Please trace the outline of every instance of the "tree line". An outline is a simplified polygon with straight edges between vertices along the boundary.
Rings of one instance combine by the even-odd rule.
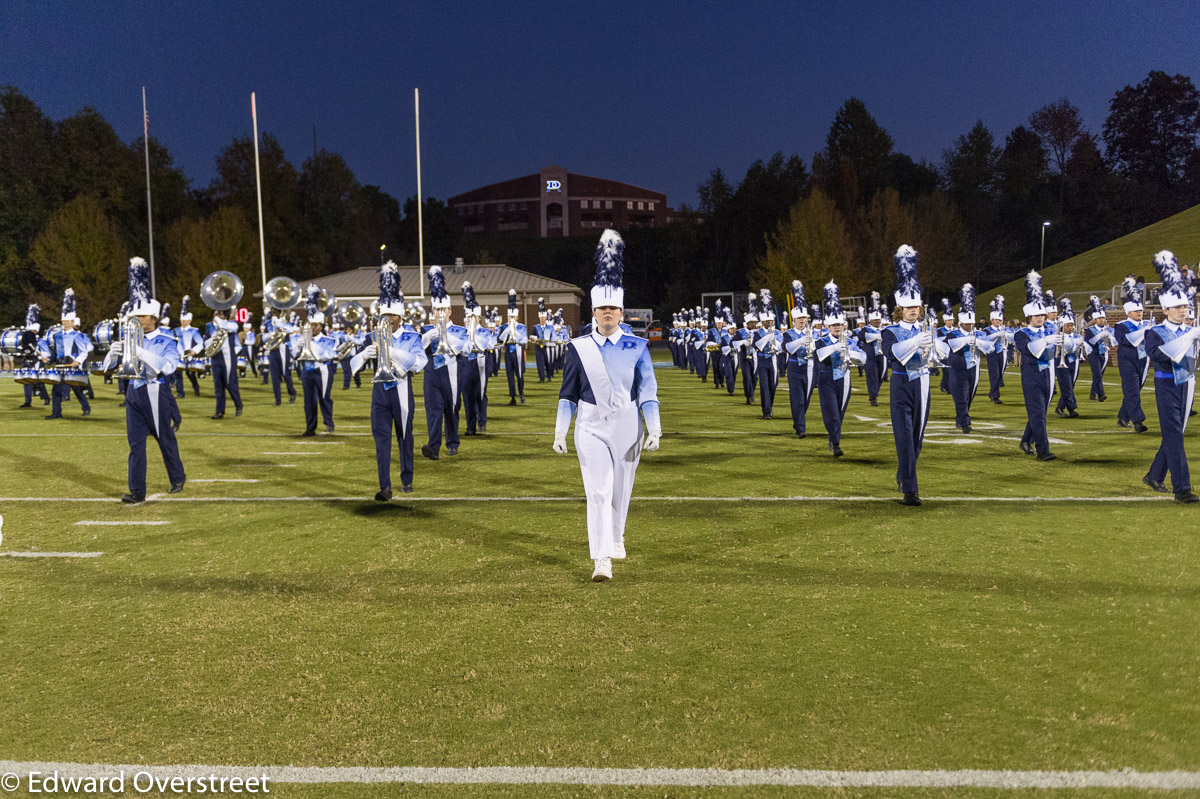
[[[623,231],[627,241],[627,297],[629,305],[666,311],[696,304],[701,292],[769,288],[782,299],[794,277],[805,281],[812,302],[826,280],[837,280],[844,295],[892,289],[891,256],[899,242],[911,243],[921,254],[921,278],[931,292],[951,293],[968,280],[984,291],[1039,265],[1042,222],[1051,221],[1044,262],[1061,260],[1200,203],[1200,96],[1189,77],[1152,71],[1142,82],[1115,91],[1101,131],[1088,130],[1077,107],[1065,98],[1032,111],[1027,121],[999,138],[980,121],[948,143],[938,162],[918,161],[894,149],[894,140],[857,97],[846,100],[831,123],[823,148],[806,164],[799,156],[780,153],[754,162],[737,182],[715,167],[698,185],[699,207],[681,206],[668,226]],[[14,86],[0,89],[0,319],[19,322],[27,301],[38,300],[52,317],[63,287],[73,285],[86,318],[96,320],[121,304],[129,255],[146,254],[147,230],[143,140],[124,143],[105,119],[90,107],[54,122]],[[320,149],[296,168],[273,135],[265,133],[259,141],[268,272],[303,280],[378,262],[380,244],[399,262],[417,260],[416,196],[401,202],[375,185],[360,183],[340,155]],[[258,252],[253,140],[240,136],[220,150],[210,185],[195,188],[162,143],[150,137],[150,164],[159,298],[173,302],[186,293],[195,296],[205,274],[227,268],[246,277],[257,271]],[[594,241],[586,237],[552,240],[467,235],[446,203],[427,197],[423,204],[426,262],[503,263],[588,287]]]

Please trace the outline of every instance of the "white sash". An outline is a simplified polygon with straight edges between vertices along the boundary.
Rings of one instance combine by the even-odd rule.
[[[600,346],[593,337],[589,336],[582,344],[577,340],[572,342],[580,359],[581,364],[587,376],[598,408],[603,416],[609,416],[625,410],[634,403],[629,397],[622,399],[615,396],[613,385],[600,351]]]
[[[148,397],[154,426],[154,436],[157,440],[160,436],[159,403],[159,396],[161,385],[155,380],[146,383]]]

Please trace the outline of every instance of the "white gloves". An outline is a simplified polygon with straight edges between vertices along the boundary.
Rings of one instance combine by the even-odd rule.
[[[369,360],[377,357],[377,348],[375,344],[370,344],[362,350],[360,354],[364,360]]]
[[[644,449],[649,452],[655,452],[659,450],[661,433],[650,433],[647,437],[644,444]]]
[[[966,336],[968,346],[975,346],[977,342],[976,335],[973,333]]]
[[[932,331],[926,331],[921,333],[916,336],[919,348],[932,347],[934,339]]]
[[[568,452],[565,436],[555,436],[553,443],[553,450],[557,453],[563,455],[567,454]]]
[[[1063,332],[1060,331],[1055,334],[1053,338],[1053,342],[1056,347],[1063,346],[1065,337]]]
[[[110,351],[114,354],[119,355],[123,353],[123,343],[120,339],[112,342],[110,346]]]

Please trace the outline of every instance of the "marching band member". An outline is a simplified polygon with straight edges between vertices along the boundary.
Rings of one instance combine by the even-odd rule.
[[[869,406],[878,406],[877,397],[882,385],[886,363],[882,353],[882,323],[884,312],[879,291],[871,291],[866,317],[867,326],[859,331],[859,346],[867,355],[867,361],[863,369],[867,386]]]
[[[1060,329],[1063,335],[1063,342],[1060,357],[1056,358],[1056,381],[1059,387],[1059,401],[1055,410],[1058,416],[1068,418],[1078,418],[1077,403],[1074,391],[1079,371],[1079,357],[1083,344],[1082,339],[1075,331],[1075,322],[1072,303],[1069,298],[1065,297],[1060,300],[1061,310],[1059,317]]]
[[[709,361],[709,367],[713,375],[713,381],[714,389],[720,389],[724,387],[724,374],[721,368],[721,348],[725,335],[724,331],[725,323],[724,308],[721,300],[717,299],[715,305],[712,324],[708,332],[705,344],[706,356]]]
[[[1154,365],[1155,377],[1155,395],[1161,433],[1161,444],[1143,482],[1155,491],[1166,493],[1165,480],[1169,471],[1176,503],[1189,504],[1200,502],[1200,498],[1191,489],[1189,468],[1184,445],[1184,436],[1194,397],[1198,342],[1200,338],[1200,328],[1187,325],[1190,307],[1189,291],[1173,253],[1165,250],[1155,255],[1155,266],[1162,282],[1159,300],[1166,314],[1165,320],[1147,331],[1143,340],[1147,355]]]
[[[519,312],[515,289],[510,289],[508,296],[508,322],[500,329],[499,338],[504,344],[504,364],[507,375],[510,397],[509,406],[517,405],[518,394],[521,406],[525,404],[524,390],[525,358],[525,347],[528,341],[525,325],[518,323]]]
[[[752,345],[756,351],[757,371],[759,380],[760,404],[763,419],[768,420],[772,419],[773,404],[779,380],[778,367],[776,357],[778,350],[782,349],[780,333],[774,329],[775,318],[770,290],[765,288],[759,292],[760,303],[759,326],[752,340]]]
[[[319,411],[327,432],[334,433],[333,404],[329,389],[332,379],[330,364],[336,357],[336,342],[334,338],[323,333],[324,315],[318,308],[319,286],[311,282],[306,289],[306,302],[308,335],[296,334],[291,340],[292,352],[301,372],[301,386],[304,397],[305,429],[303,437],[315,437]]]
[[[458,425],[461,402],[460,387],[460,371],[465,368],[466,360],[461,354],[467,345],[467,328],[450,324],[451,301],[446,291],[444,274],[440,266],[434,265],[428,271],[432,311],[431,323],[422,332],[422,343],[429,357],[429,365],[425,372],[423,391],[429,442],[421,447],[422,455],[431,460],[439,460],[444,428],[447,453],[452,456],[457,454],[460,444]],[[444,326],[446,341],[442,341],[440,331]],[[515,308],[515,291],[509,297]]]
[[[1149,360],[1146,356],[1144,341],[1145,332],[1152,324],[1143,320],[1142,289],[1138,287],[1136,277],[1130,273],[1122,284],[1123,306],[1127,318],[1115,326],[1115,336],[1117,343],[1117,359],[1122,392],[1122,403],[1117,420],[1120,427],[1127,428],[1132,427],[1137,434],[1148,430],[1144,423],[1146,417],[1141,404],[1141,392],[1149,373]]]
[[[374,499],[385,502],[392,498],[390,464],[393,426],[398,440],[401,469],[401,490],[409,494],[413,489],[414,455],[414,439],[413,426],[415,405],[411,377],[423,369],[428,360],[421,343],[421,336],[403,324],[404,304],[397,267],[389,260],[380,270],[379,320],[386,317],[390,322],[392,332],[389,353],[394,380],[379,380],[381,367],[377,367],[377,378],[372,380],[371,426],[374,440],[380,489]],[[350,370],[357,375],[369,361],[378,358],[379,344],[372,336],[372,342],[350,358]]]
[[[283,338],[282,343],[269,351],[268,365],[275,406],[281,405],[281,383],[285,384],[289,395],[289,404],[294,404],[297,394],[291,375],[293,361],[288,341],[296,329],[283,318],[267,311],[265,335],[269,338],[282,334]]]
[[[473,288],[469,282],[463,281],[462,288],[464,303],[464,320],[468,322],[466,326],[468,333],[460,386],[466,418],[466,435],[475,436],[479,430],[486,430],[486,359],[485,354],[488,344],[488,334],[485,327],[482,331],[478,321],[482,311],[477,301]],[[549,341],[553,337],[552,327],[543,323],[538,334],[540,339],[544,334]],[[545,347],[539,347],[539,352],[544,352]],[[544,356],[542,364],[548,365]],[[539,312],[539,316],[545,316],[544,312]]]
[[[783,346],[788,355],[786,370],[790,407],[794,431],[797,438],[806,438],[806,415],[816,383],[814,376],[816,360],[813,356],[813,334],[808,328],[809,319],[804,288],[800,280],[792,280],[793,307],[790,311],[793,327],[783,335]]]
[[[352,379],[356,388],[361,388],[361,374],[351,371],[351,361],[354,354],[362,349],[365,345],[366,337],[360,326],[356,325],[351,329],[342,330],[342,341],[338,344],[343,345],[348,340],[353,342],[351,347],[342,361],[343,382],[342,390],[348,390]]]
[[[538,315],[539,323],[533,327],[533,334],[530,339],[536,339],[535,349],[535,361],[537,369],[539,383],[547,382],[551,376],[547,362],[546,342],[550,341],[552,337],[552,329],[547,323],[547,312],[544,297],[538,297]]]
[[[949,298],[943,297],[941,301],[942,315],[942,320],[943,324],[937,329],[936,334],[938,338],[944,341],[947,339],[948,335],[953,329],[954,316],[951,302]],[[940,374],[939,391],[944,394],[950,394],[949,371],[948,367],[943,367],[938,370]]]
[[[121,498],[125,504],[140,504],[146,500],[146,438],[151,435],[158,442],[170,484],[168,493],[180,493],[184,488],[186,476],[180,457],[175,434],[180,422],[170,395],[169,378],[179,366],[178,341],[158,329],[157,318],[161,312],[160,303],[149,296],[149,267],[142,258],[132,258],[129,267],[129,317],[122,317],[122,326],[130,316],[140,323],[144,337],[136,353],[141,377],[128,380],[125,403],[127,436],[130,449],[128,460],[128,493]],[[106,371],[116,367],[124,355],[124,335],[111,344],[103,366]]]
[[[735,346],[740,350],[739,355],[741,362],[741,375],[746,404],[752,404],[757,386],[756,375],[756,364],[757,360],[753,345],[755,334],[755,328],[758,323],[757,295],[752,292],[748,296],[748,306],[743,318],[743,326],[735,338]]]
[[[707,378],[709,366],[709,359],[706,349],[708,341],[708,333],[710,326],[707,309],[698,308],[696,309],[697,321],[697,328],[693,339],[692,346],[696,367],[696,373],[703,383],[707,383]]]
[[[736,330],[732,309],[726,306],[722,311],[722,319],[723,323],[720,332],[720,339],[718,355],[718,364],[722,379],[722,383],[729,396],[733,396],[736,388],[736,376],[738,371],[736,351],[732,344],[732,331]]]
[[[238,328],[237,323],[226,319],[226,311],[215,310],[212,322],[207,325],[206,330],[205,346],[206,351],[220,330],[227,333],[221,346],[211,358],[210,366],[216,400],[215,413],[209,418],[221,420],[224,416],[226,401],[225,395],[227,391],[233,400],[236,408],[235,416],[242,416],[243,406],[238,385],[238,375],[235,351]]]
[[[987,355],[994,347],[992,341],[975,333],[975,290],[972,284],[967,283],[960,289],[960,311],[958,315],[959,326],[949,331],[946,341],[951,351],[949,360],[950,386],[956,410],[956,428],[965,433],[971,433],[970,409],[977,390],[980,372],[980,354]]]
[[[73,369],[81,369],[93,347],[89,337],[84,333],[73,328],[77,320],[75,295],[72,288],[66,288],[62,302],[61,330],[55,331],[52,327],[38,343],[39,357],[48,366],[60,365]],[[70,397],[73,390],[85,417],[90,415],[90,406],[83,386],[70,386],[62,380],[51,387],[52,413],[45,419],[62,419],[62,401]]]
[[[1000,388],[1004,386],[1003,375],[1005,369],[1008,349],[1007,329],[1004,323],[1004,296],[996,295],[990,303],[990,325],[981,331],[993,345],[992,350],[986,354],[989,382],[989,397],[993,404],[1003,404],[1000,398]]]
[[[39,360],[38,349],[40,326],[39,318],[40,312],[40,304],[29,304],[27,308],[26,323],[19,340],[19,347],[22,354],[20,358],[24,361],[21,365],[25,368],[34,368]],[[24,391],[24,403],[18,407],[27,408],[32,406],[32,398],[35,393],[43,399],[43,404],[50,404],[51,400],[46,391],[44,383],[31,384],[27,383],[23,385]]]
[[[176,332],[179,358],[182,366],[174,371],[174,383],[177,396],[181,398],[185,396],[185,390],[183,379],[186,374],[193,388],[194,396],[199,396],[199,386],[197,377],[195,372],[183,367],[189,359],[199,357],[204,349],[203,337],[198,329],[192,327],[191,323],[193,316],[190,310],[190,295],[184,295],[181,302],[180,326]]]
[[[552,449],[559,454],[567,454],[566,435],[575,416],[575,444],[585,488],[590,556],[594,560],[593,582],[612,579],[612,560],[626,557],[624,534],[634,479],[643,446],[642,419],[646,428],[645,451],[658,451],[661,429],[656,380],[647,340],[620,331],[623,308],[623,241],[615,231],[605,230],[597,249],[595,282],[590,293],[595,325],[591,334],[570,341],[565,361]]]
[[[883,350],[892,373],[890,377],[890,415],[894,440],[898,458],[897,487],[903,494],[903,505],[918,506],[922,504],[919,494],[916,466],[922,447],[924,431],[928,420],[930,395],[930,374],[927,362],[935,352],[944,352],[943,345],[930,330],[923,329],[919,321],[923,311],[922,289],[917,278],[917,252],[909,245],[902,245],[894,256],[897,284],[894,315],[895,323],[884,328],[882,335]]]
[[[256,355],[256,347],[257,339],[251,322],[247,321],[243,323],[242,338],[242,356],[247,360],[247,368],[254,377],[258,377]]]
[[[1053,461],[1057,455],[1050,453],[1046,421],[1055,386],[1054,362],[1056,348],[1063,345],[1063,337],[1046,332],[1045,323],[1048,308],[1044,303],[1041,276],[1035,271],[1030,271],[1025,279],[1027,301],[1022,310],[1026,320],[1026,326],[1021,328],[1015,336],[1016,347],[1021,354],[1021,374],[1027,421],[1019,446],[1024,453],[1031,455],[1036,451],[1038,461]]]
[[[487,354],[487,369],[489,377],[494,377],[498,376],[502,353],[501,345],[499,341],[500,317],[497,309],[493,307],[484,313],[488,323],[489,337],[492,343],[492,347]]]
[[[1092,376],[1090,399],[1104,402],[1107,398],[1103,380],[1103,376],[1109,360],[1108,348],[1116,345],[1116,338],[1107,326],[1106,313],[1103,305],[1097,295],[1091,295],[1088,313],[1093,324],[1084,333],[1086,359],[1090,368]]]
[[[828,447],[835,457],[841,457],[843,452],[840,446],[841,427],[851,390],[850,379],[851,364],[862,364],[866,362],[866,355],[846,330],[846,318],[841,304],[837,285],[831,281],[822,289],[824,318],[828,333],[812,342],[819,365],[817,388],[822,417],[828,436]]]
[[[1047,288],[1043,293],[1044,300],[1043,305],[1047,311],[1046,316],[1045,327],[1047,334],[1052,336],[1058,332],[1058,318],[1057,301],[1054,292]]]

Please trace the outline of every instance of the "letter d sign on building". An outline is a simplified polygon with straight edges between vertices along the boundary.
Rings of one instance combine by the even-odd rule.
[[[561,182],[557,180],[546,180],[546,192],[561,192]]]

